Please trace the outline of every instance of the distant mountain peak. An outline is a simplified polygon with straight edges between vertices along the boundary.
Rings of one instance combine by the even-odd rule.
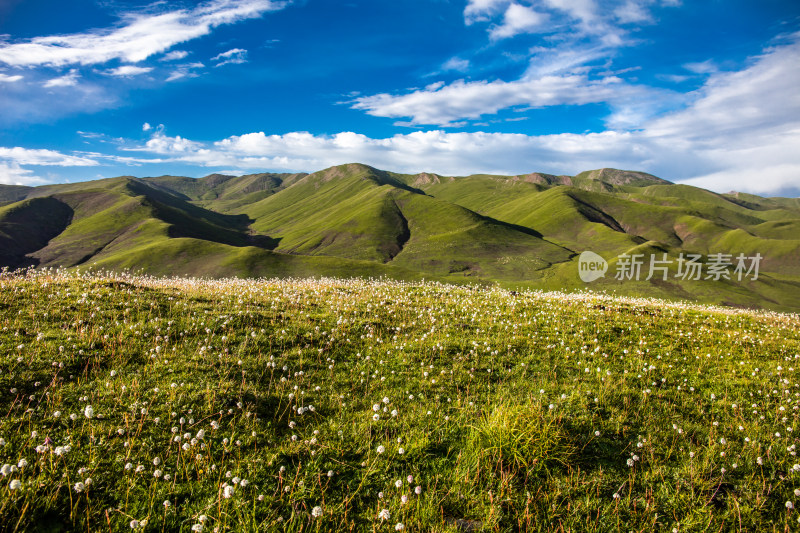
[[[433,173],[423,172],[415,175],[411,185],[416,187],[441,183],[441,176]]]
[[[204,177],[199,180],[203,182],[210,188],[216,187],[226,182],[235,178],[236,176],[214,173]]]
[[[336,165],[322,170],[311,173],[306,177],[311,180],[321,179],[322,182],[327,182],[336,179],[347,178],[356,175],[361,175],[372,176],[380,174],[382,171],[361,163],[348,163],[346,164]]]
[[[582,172],[575,176],[575,180],[589,180],[598,181],[612,185],[625,185],[642,186],[662,184],[671,184],[671,182],[647,173],[638,171],[621,170],[612,168],[603,168],[599,169]]]
[[[538,172],[534,172],[529,174],[519,176],[520,179],[525,182],[543,185],[565,185],[572,186],[572,177],[565,175],[556,175]]]

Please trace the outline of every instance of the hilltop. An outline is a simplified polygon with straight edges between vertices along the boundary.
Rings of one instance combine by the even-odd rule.
[[[360,276],[412,280],[425,278],[453,282],[498,283],[507,288],[581,289],[588,286],[578,277],[578,262],[581,252],[591,250],[609,261],[609,272],[588,287],[625,294],[687,299],[728,305],[789,310],[800,310],[800,199],[759,197],[740,193],[722,194],[671,182],[646,173],[604,168],[571,176],[546,174],[446,176],[431,173],[401,174],[350,163],[307,174],[262,173],[240,176],[214,174],[198,179],[176,176],[138,178],[130,176],[79,183],[34,187],[0,186],[0,264],[11,268],[64,266],[100,269],[131,269],[157,275],[230,276]],[[711,254],[729,254],[732,264],[737,256],[761,256],[758,278],[685,280],[677,276],[677,258],[696,253],[707,269]],[[641,254],[645,261],[666,254],[672,261],[667,279],[613,279],[622,254]]]

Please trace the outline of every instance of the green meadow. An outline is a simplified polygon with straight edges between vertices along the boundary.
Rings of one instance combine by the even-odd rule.
[[[0,275],[0,531],[795,531],[800,525],[800,459],[796,456],[800,397],[800,318],[794,315],[582,292],[547,292],[416,280],[364,279],[236,279],[164,278],[41,269]],[[172,253],[191,264],[194,248],[154,248],[147,253]],[[429,199],[397,200],[405,217]],[[230,219],[209,220],[223,238]],[[474,235],[498,218],[478,218]],[[160,231],[155,222],[142,224],[142,232]],[[285,233],[287,241],[299,246],[301,238]],[[542,245],[542,258],[559,251]],[[475,217],[454,207],[453,217]],[[264,228],[283,224],[276,214]],[[220,252],[218,265],[234,259]],[[235,247],[247,262],[247,247]]]

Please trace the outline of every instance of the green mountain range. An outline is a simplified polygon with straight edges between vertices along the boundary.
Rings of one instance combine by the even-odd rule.
[[[691,186],[675,184],[642,172],[601,169],[566,177],[539,173],[513,176],[481,175],[450,177],[427,173],[411,175],[383,171],[361,164],[347,164],[308,174],[254,174],[237,177],[215,174],[198,179],[173,176],[138,178],[128,176],[80,183],[29,187],[0,185],[0,265],[11,268],[55,266],[138,271],[156,275],[231,276],[383,276],[399,279],[432,279],[453,282],[498,283],[507,288],[580,289],[606,290],[625,295],[688,299],[708,303],[800,311],[800,198],[766,198],[740,193],[719,194]],[[579,276],[579,258],[583,251],[593,251],[608,261],[606,276],[586,284]],[[684,279],[679,270],[681,255],[693,254],[703,270],[700,279]],[[648,281],[650,256],[667,260],[667,280],[660,270]],[[636,255],[643,264],[638,278],[625,269],[626,255]],[[735,269],[739,255],[759,267],[743,277]],[[727,260],[724,276],[712,276],[713,265]]]

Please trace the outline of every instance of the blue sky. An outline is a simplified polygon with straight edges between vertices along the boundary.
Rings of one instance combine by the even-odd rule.
[[[147,176],[166,174],[201,176],[214,172],[313,171],[355,160],[388,170],[447,174],[543,172],[569,174],[600,167],[633,169],[723,192],[735,189],[762,194],[800,194],[800,6],[793,0],[403,0],[214,0],[207,2],[148,2],[108,0],[0,0],[0,183],[41,184],[126,175]]]

